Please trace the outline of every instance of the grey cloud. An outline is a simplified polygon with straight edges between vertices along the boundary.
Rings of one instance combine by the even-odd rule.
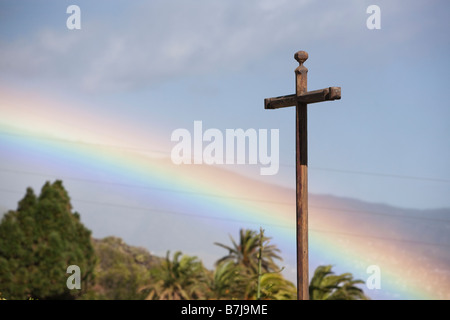
[[[120,90],[149,85],[174,77],[211,72],[221,72],[244,66],[256,57],[264,56],[294,42],[323,41],[338,36],[352,36],[349,26],[360,18],[354,16],[354,12],[363,6],[356,0],[348,1],[345,6],[329,2],[320,6],[310,0],[296,1],[267,0],[263,1],[196,1],[194,5],[185,1],[153,2],[130,9],[119,16],[97,18],[90,16],[82,21],[82,30],[70,31],[59,28],[48,30],[37,30],[33,38],[26,40],[20,38],[11,43],[1,43],[0,70],[7,73],[22,76],[36,76],[74,83],[85,90]],[[82,14],[90,9],[82,7]],[[353,33],[356,38],[360,30]]]

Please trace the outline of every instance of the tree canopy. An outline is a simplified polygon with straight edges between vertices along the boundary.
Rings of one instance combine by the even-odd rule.
[[[40,195],[36,196],[32,188],[28,188],[23,199],[19,201],[17,210],[7,212],[3,217],[0,223],[0,279],[2,294],[10,299],[26,299],[30,296],[39,299],[74,299],[86,288],[94,269],[96,259],[91,241],[91,232],[81,223],[79,214],[72,211],[70,199],[61,181],[57,180],[53,183],[48,182],[42,187]],[[80,268],[82,289],[68,290],[66,283],[68,277],[67,268],[71,265],[76,265]]]
[[[350,273],[345,273],[340,275],[336,275],[331,271],[332,267],[331,265],[321,266],[316,268],[314,275],[310,283],[309,290],[310,300],[365,300],[369,298],[365,295],[362,289],[358,288],[355,284],[364,284],[363,280],[357,280],[353,279],[353,275]]]

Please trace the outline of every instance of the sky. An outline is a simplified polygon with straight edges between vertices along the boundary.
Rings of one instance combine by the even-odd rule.
[[[446,34],[450,27],[447,13],[450,8],[448,1],[314,1],[308,0],[210,1],[1,1],[0,6],[0,136],[4,141],[0,159],[0,207],[7,209],[14,208],[28,184],[39,190],[43,176],[72,178],[71,192],[82,197],[93,194],[96,201],[126,205],[130,198],[115,189],[114,199],[91,184],[82,184],[82,180],[115,181],[121,169],[107,171],[99,160],[122,159],[110,167],[134,163],[137,171],[140,166],[130,154],[156,159],[167,159],[176,143],[170,139],[175,129],[186,129],[194,136],[194,121],[202,121],[203,131],[213,128],[224,135],[227,129],[279,130],[279,171],[273,175],[260,175],[261,164],[219,164],[211,167],[238,174],[262,184],[291,190],[295,188],[295,109],[264,110],[264,98],[295,93],[295,51],[304,50],[310,55],[307,61],[309,91],[338,85],[342,90],[341,100],[308,105],[308,130],[309,192],[416,210],[450,208],[450,143],[448,85],[450,41]],[[66,22],[70,15],[65,10],[74,3],[81,9],[81,29],[68,30]],[[366,22],[371,15],[365,11],[372,3],[380,7],[381,29],[368,29]],[[173,179],[172,172],[197,172],[196,164],[172,165],[159,169]],[[124,169],[119,183],[131,184]],[[94,156],[86,150],[92,147],[105,154]],[[139,205],[138,191],[134,190],[134,205]],[[217,179],[214,189],[224,181]]]

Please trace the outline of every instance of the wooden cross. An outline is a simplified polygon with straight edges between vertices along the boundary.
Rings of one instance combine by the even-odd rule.
[[[299,300],[309,300],[308,254],[308,204],[307,173],[307,104],[325,101],[341,99],[341,87],[331,87],[319,90],[311,91],[307,92],[307,74],[308,70],[303,64],[308,58],[308,54],[304,51],[295,52],[294,58],[301,64],[295,69],[296,79],[296,94],[272,98],[265,99],[265,109],[274,109],[292,106],[296,106],[296,215],[297,225],[296,229],[297,243],[297,296]]]

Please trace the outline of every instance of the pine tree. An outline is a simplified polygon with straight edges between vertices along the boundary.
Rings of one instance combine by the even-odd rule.
[[[28,188],[24,197],[18,204],[17,210],[7,212],[0,222],[0,289],[2,296],[8,299],[26,299],[30,297],[40,299],[74,299],[87,289],[87,285],[91,279],[96,259],[91,240],[91,232],[81,223],[79,213],[73,212],[68,194],[64,188],[62,182],[58,180],[52,184],[48,182],[42,187],[41,193],[38,198],[32,189]],[[81,273],[81,290],[67,288],[66,282],[69,276],[66,269],[71,265],[79,266]]]

